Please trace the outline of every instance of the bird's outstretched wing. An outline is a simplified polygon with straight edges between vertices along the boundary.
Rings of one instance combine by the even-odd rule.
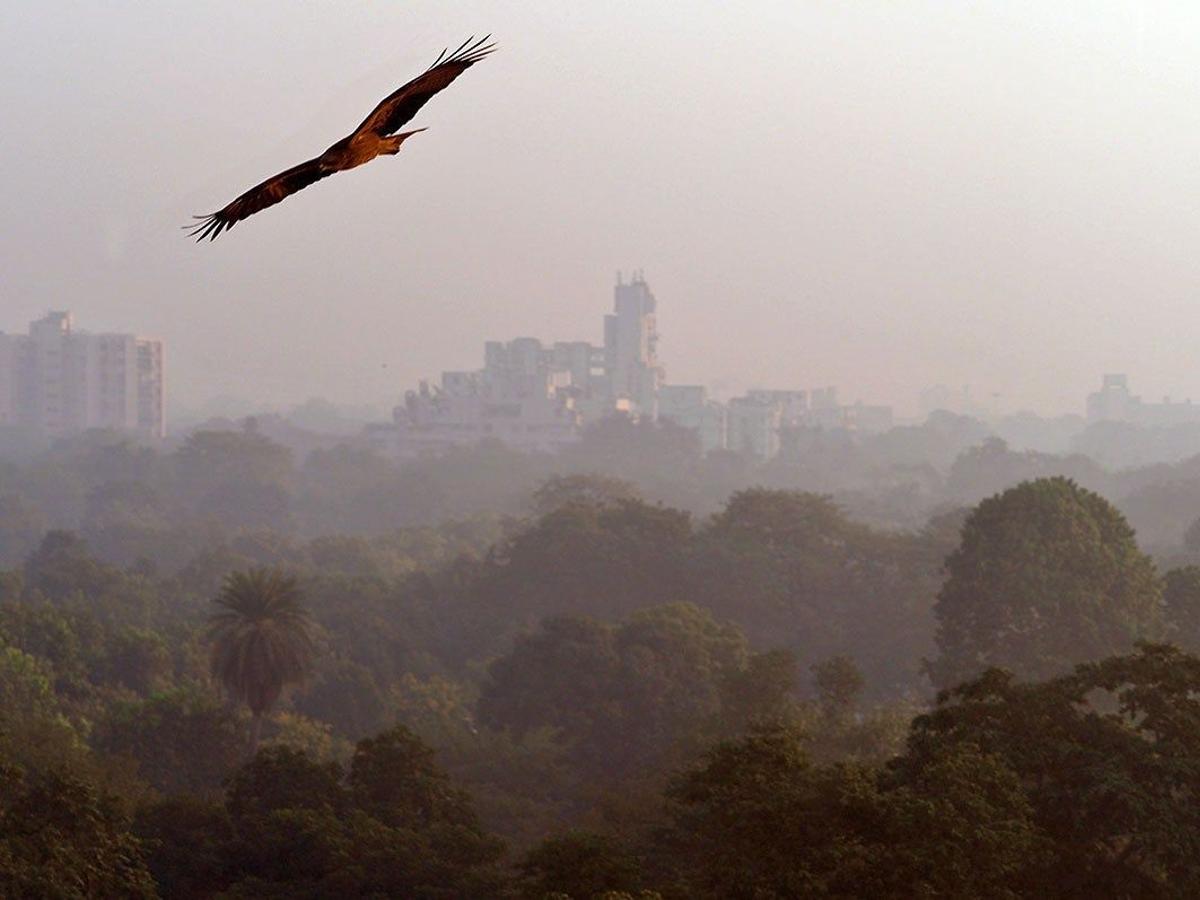
[[[222,209],[206,216],[195,216],[199,221],[195,224],[184,227],[199,241],[205,238],[214,239],[223,231],[230,229],[238,222],[257,212],[276,204],[292,194],[337,171],[322,166],[319,157],[295,166],[268,179],[239,196]]]
[[[432,96],[447,86],[465,70],[494,50],[489,35],[479,40],[470,38],[452,53],[443,50],[430,68],[383,100],[344,142],[349,142],[357,135],[369,132],[384,136],[393,134],[412,118]],[[288,196],[337,171],[337,165],[323,165],[319,156],[276,175],[246,192],[217,212],[204,216],[196,216],[197,223],[185,227],[198,240],[213,239],[246,217],[280,202]]]
[[[353,134],[371,131],[381,135],[389,135],[397,131],[414,116],[429,99],[447,86],[469,67],[491,53],[495,47],[495,43],[488,43],[490,34],[480,39],[470,38],[451,54],[444,49],[429,69],[406,84],[384,99],[355,130]]]

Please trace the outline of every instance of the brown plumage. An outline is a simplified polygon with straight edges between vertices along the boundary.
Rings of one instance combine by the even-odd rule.
[[[382,154],[391,155],[398,153],[403,141],[425,128],[395,134],[403,125],[410,121],[430,98],[447,86],[469,67],[492,52],[495,45],[487,43],[490,35],[476,41],[469,39],[451,54],[444,49],[429,69],[384,99],[351,134],[334,144],[319,156],[275,175],[241,195],[219,211],[205,216],[196,216],[197,224],[185,226],[198,241],[207,237],[211,240],[243,219],[280,202],[290,195],[334,173],[359,166]]]

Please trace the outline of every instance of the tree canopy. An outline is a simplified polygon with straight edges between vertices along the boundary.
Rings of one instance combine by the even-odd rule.
[[[1133,531],[1119,512],[1103,498],[1063,477],[1025,482],[980,503],[964,523],[960,546],[946,559],[946,580],[936,598],[938,655],[928,667],[935,684],[949,687],[991,666],[1005,667],[1023,676],[1044,677],[1064,672],[1071,664],[1126,651],[1139,639],[1156,637],[1161,631],[1161,586],[1152,560],[1137,547]]]

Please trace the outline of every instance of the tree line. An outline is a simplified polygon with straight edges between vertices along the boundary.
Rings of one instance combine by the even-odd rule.
[[[0,884],[10,896],[397,896],[430,897],[1183,896],[1194,890],[1191,813],[1200,680],[1200,568],[1160,566],[1139,548],[1127,519],[1102,497],[1061,476],[1029,481],[905,533],[856,522],[826,496],[767,488],[739,490],[708,518],[644,500],[628,481],[569,474],[542,483],[526,515],[481,531],[459,522],[374,537],[339,535],[306,540],[250,531],[164,571],[151,559],[120,565],[97,558],[79,534],[53,530],[0,579]]]

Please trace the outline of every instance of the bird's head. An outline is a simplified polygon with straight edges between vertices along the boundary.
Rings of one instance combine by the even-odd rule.
[[[382,152],[391,155],[398,153],[402,144],[411,136],[422,131],[428,130],[426,128],[421,128],[410,131],[402,132],[390,137],[383,139]]]

